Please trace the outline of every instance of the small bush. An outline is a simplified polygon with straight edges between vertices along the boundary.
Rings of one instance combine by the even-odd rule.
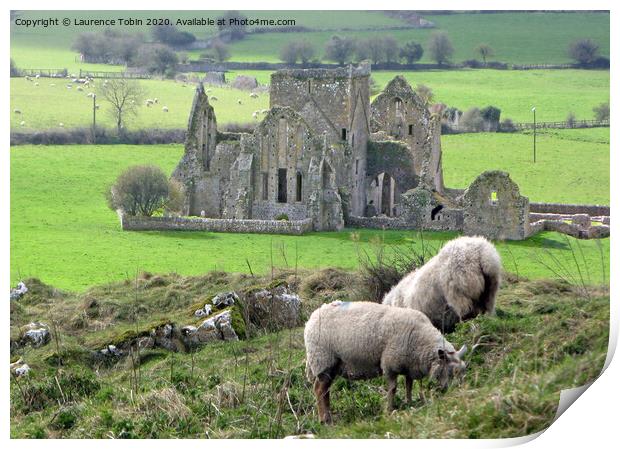
[[[140,165],[130,167],[122,173],[111,187],[107,196],[109,207],[113,210],[121,209],[126,213],[133,216],[139,215],[146,216],[152,216],[155,211],[163,207],[167,199],[169,191],[168,181],[164,173],[159,167],[152,165]]]
[[[481,112],[478,108],[474,107],[464,112],[461,118],[460,123],[460,127],[468,131],[476,132],[484,130],[484,120],[482,116]]]
[[[515,125],[513,121],[509,118],[505,118],[501,123],[500,126],[499,131],[504,132],[514,132],[517,130]]]
[[[599,46],[593,40],[589,39],[580,39],[571,43],[569,47],[568,52],[569,56],[573,59],[578,63],[583,65],[587,65],[593,63],[598,57]]]
[[[576,117],[575,113],[571,111],[571,112],[568,113],[566,120],[567,127],[572,128],[574,128],[576,125]]]
[[[610,104],[609,102],[605,102],[593,108],[593,112],[595,113],[595,119],[601,121],[610,119]]]
[[[275,217],[275,220],[282,221],[289,221],[289,216],[283,212]]]

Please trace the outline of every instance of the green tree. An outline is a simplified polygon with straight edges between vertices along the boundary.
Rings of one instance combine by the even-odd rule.
[[[352,38],[346,37],[334,36],[325,44],[325,55],[326,59],[334,61],[341,65],[343,65],[351,59],[356,47],[356,41]]]
[[[408,64],[412,64],[418,61],[423,57],[424,51],[422,45],[413,41],[408,41],[400,50],[400,57],[405,60]]]
[[[127,168],[116,180],[110,187],[106,196],[109,207],[113,210],[121,210],[126,214],[134,216],[138,215],[147,216],[151,216],[157,210],[164,207],[168,198],[169,190],[169,184],[166,176],[158,166],[152,165],[140,165]]]
[[[432,59],[440,65],[447,63],[450,59],[454,52],[454,49],[447,33],[442,31],[436,31],[431,34],[428,43],[428,50]]]

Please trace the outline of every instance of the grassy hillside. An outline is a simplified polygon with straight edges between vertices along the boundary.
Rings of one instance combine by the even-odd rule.
[[[26,68],[67,68],[71,71],[77,72],[81,68],[85,70],[123,70],[123,66],[113,66],[94,64],[83,64],[76,61],[77,53],[70,49],[76,34],[91,31],[91,27],[83,27],[72,25],[67,27],[61,26],[35,29],[15,26],[11,24],[11,56],[19,67]],[[346,24],[346,28],[355,29],[375,28],[404,25],[402,21],[385,16],[379,12],[367,11],[331,11],[327,14],[320,11],[245,11],[246,15],[251,18],[295,19],[297,25],[315,29],[332,29],[339,28]],[[170,20],[200,18],[216,18],[222,15],[225,11],[22,11],[20,17],[24,19],[53,18],[70,18],[72,21],[77,18],[97,18],[101,19],[138,18],[143,20],[143,25],[112,27],[118,30],[143,33],[150,40],[150,27],[146,25],[146,19],[170,18]],[[180,29],[191,32],[199,39],[204,39],[216,33],[218,28],[209,26],[179,26]]]
[[[358,249],[372,250],[374,241],[381,238],[389,245],[421,244],[415,232],[365,230],[360,232],[360,243],[353,242],[349,231],[313,233],[299,237],[243,234],[164,232],[122,232],[116,214],[107,208],[103,194],[106,188],[125,167],[135,164],[156,163],[170,174],[180,158],[183,148],[179,145],[115,146],[19,146],[11,149],[11,282],[24,277],[36,276],[61,288],[80,290],[91,284],[127,278],[127,274],[139,269],[157,272],[176,272],[188,275],[215,269],[240,272],[248,272],[246,258],[256,273],[264,273],[270,268],[270,247],[277,265],[293,265],[297,254],[299,267],[340,267],[352,269],[358,266]],[[575,267],[569,244],[576,248],[577,242],[554,233],[544,233],[526,241],[499,245],[507,269],[532,277],[547,277],[550,273],[543,263],[548,254],[540,248],[547,248],[566,264]],[[541,153],[540,167],[553,167],[559,173],[573,174],[577,177],[557,176],[549,169],[539,171],[540,179],[531,181],[536,190],[526,184],[520,187],[535,200],[554,201],[549,179],[568,184],[573,180],[572,196],[561,197],[570,202],[591,202],[601,194],[583,190],[577,181],[581,175],[572,165],[583,167],[583,163],[556,152],[554,160]],[[582,241],[577,244],[583,249],[593,283],[602,280],[601,255],[596,241]],[[448,183],[470,163],[466,158],[456,159],[459,151],[451,150],[448,142],[444,166]],[[445,240],[454,237],[454,233],[425,233],[424,237],[437,247]],[[517,173],[527,173],[525,160],[507,158],[515,163],[498,167]],[[489,168],[488,160],[497,157],[475,152],[479,169]],[[609,239],[600,241],[604,258],[608,261]],[[601,162],[596,172],[601,177],[605,176],[609,166]],[[599,147],[589,145],[583,148],[598,151]],[[596,157],[592,154],[585,158],[590,161]],[[594,192],[606,192],[601,187]],[[469,173],[476,169],[472,163]],[[497,135],[479,135],[493,138]]]
[[[154,318],[162,315],[181,326],[194,321],[191,304],[207,300],[215,293],[265,283],[271,280],[214,272],[192,278],[170,275],[153,276],[146,274],[124,282],[95,286],[81,295],[60,291],[31,279],[26,281],[33,289],[18,302],[11,302],[11,332],[17,334],[19,326],[34,320],[56,324],[56,339],[40,349],[22,348],[11,359],[21,358],[33,368],[27,379],[11,379],[11,437],[20,438],[276,438],[310,432],[320,438],[491,438],[523,436],[544,429],[553,421],[562,389],[573,388],[594,380],[603,366],[607,350],[609,318],[609,292],[604,288],[589,288],[587,292],[560,281],[529,281],[506,276],[500,288],[495,316],[479,316],[446,337],[456,346],[480,344],[466,356],[468,367],[463,380],[443,393],[427,383],[416,383],[414,397],[422,387],[427,400],[404,404],[403,380],[400,380],[395,413],[385,413],[385,384],[382,379],[352,382],[338,378],[332,388],[333,426],[319,425],[311,386],[305,377],[303,327],[229,343],[214,343],[190,353],[172,353],[162,349],[141,350],[134,363],[127,357],[110,366],[94,366],[88,351],[122,339],[128,329],[152,328]],[[364,297],[356,293],[361,281],[358,274],[327,270],[320,272],[277,272],[276,279],[286,279],[302,298],[302,319],[320,304],[335,299],[358,300]],[[132,379],[139,377],[138,387],[132,389]]]
[[[564,70],[508,71],[478,70],[458,71],[392,72],[373,72],[373,77],[381,88],[395,76],[401,74],[414,86],[424,84],[432,88],[435,94],[435,100],[465,110],[470,107],[481,107],[493,105],[501,109],[503,118],[509,117],[516,121],[532,121],[531,106],[537,105],[537,119],[541,121],[562,121],[572,110],[578,119],[593,119],[592,107],[609,100],[609,71]],[[41,129],[55,127],[61,122],[67,127],[88,126],[92,119],[92,100],[86,96],[87,90],[80,92],[74,87],[68,90],[64,81],[43,79],[39,81],[39,86],[22,78],[12,78],[11,83],[11,110],[18,108],[23,112],[20,116],[11,112],[11,128],[20,128],[21,121],[25,122],[24,129]],[[144,127],[185,128],[193,94],[193,84],[173,81],[149,80],[140,82],[151,98],[158,97],[160,105],[152,108],[141,107],[137,118],[130,121],[127,126],[134,129]],[[219,101],[213,102],[219,124],[234,122],[251,122],[253,111],[269,107],[268,93],[261,93],[258,99],[250,99],[248,92],[227,88],[211,87],[210,95],[215,95]],[[241,73],[255,76],[261,84],[269,84],[270,71],[228,72],[227,77],[230,81]],[[105,100],[100,100],[101,109],[98,115],[98,124],[112,127],[113,121],[106,111],[107,106]],[[162,113],[161,105],[167,105],[170,112]],[[242,99],[242,105],[238,104],[237,99]]]
[[[442,136],[442,143],[445,185],[452,187],[465,188],[484,170],[499,169],[509,172],[513,180],[519,184],[522,194],[529,197],[531,201],[578,203],[609,204],[610,198],[610,180],[609,165],[610,151],[609,128],[596,128],[585,130],[556,130],[537,133],[537,162],[533,164],[533,137],[531,133],[523,134],[471,134]]]
[[[522,64],[571,62],[566,53],[568,45],[577,38],[592,38],[599,44],[601,55],[609,56],[609,14],[580,12],[570,13],[544,13],[457,14],[426,17],[449,34],[456,50],[452,60],[459,61],[475,58],[474,47],[481,43],[487,43],[495,49],[495,60]],[[393,26],[402,26],[403,22],[386,16],[377,11],[256,11],[245,13],[251,18],[294,18],[298,24],[318,31],[298,33],[277,33],[255,34],[231,46],[231,61],[278,61],[281,49],[289,40],[297,39],[309,41],[315,45],[318,57],[322,59],[325,42],[334,34],[339,33],[356,37],[393,36],[401,43],[412,40],[425,44],[433,30],[420,29],[367,31]],[[84,27],[56,27],[29,29],[11,26],[11,56],[20,67],[29,68],[50,67],[66,67],[71,71],[101,68],[101,66],[78,63],[75,58],[76,54],[70,48],[76,33],[85,31]],[[196,17],[218,17],[222,12],[206,11],[177,11],[173,12],[151,11],[124,11],[121,17],[154,18],[165,17],[185,19]],[[24,11],[22,17],[33,19],[43,17],[74,18],[79,17],[118,18],[118,12],[112,11],[65,12],[60,11]],[[212,27],[187,27],[180,27],[191,32],[199,38],[205,38],[217,31]],[[129,30],[148,34],[148,26],[132,26]],[[204,50],[194,50],[189,53],[197,57]],[[122,66],[108,66],[107,70],[121,70]],[[427,53],[421,62],[432,62]],[[345,27],[348,31],[336,31]]]
[[[491,59],[510,63],[531,64],[547,64],[571,62],[567,54],[568,45],[574,40],[582,38],[591,38],[600,45],[601,54],[609,57],[609,15],[594,13],[505,13],[501,14],[458,14],[426,17],[436,23],[437,29],[448,32],[455,50],[452,60],[457,62],[469,59],[479,59],[473,50],[479,43],[488,43],[495,51],[495,56]],[[294,38],[311,42],[322,59],[324,55],[324,45],[335,33],[331,31],[299,33],[292,35],[274,33],[258,35],[235,43],[231,48],[232,52],[231,60],[240,61],[278,61],[281,48]],[[406,30],[347,32],[345,35],[360,38],[388,35],[394,37],[400,44],[412,40],[423,43],[424,49],[433,29],[410,29]],[[432,62],[429,53],[425,52],[421,62]]]

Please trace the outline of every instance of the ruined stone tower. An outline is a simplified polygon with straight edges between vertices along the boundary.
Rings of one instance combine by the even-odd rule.
[[[439,140],[439,125],[403,78],[398,77],[391,81],[383,92],[370,104],[370,66],[365,64],[343,68],[279,70],[271,75],[270,109],[252,133],[218,133],[214,111],[202,86],[197,87],[190,115],[184,155],[172,176],[183,185],[185,192],[184,215],[241,220],[256,220],[260,230],[270,221],[282,219],[310,224],[314,230],[338,230],[353,217],[403,216],[403,194],[415,188],[424,188],[441,193],[443,189]]]

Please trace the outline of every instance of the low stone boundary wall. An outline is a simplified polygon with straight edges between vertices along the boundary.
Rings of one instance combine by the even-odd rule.
[[[401,218],[389,217],[371,217],[349,216],[347,222],[348,227],[358,228],[381,229],[395,229],[399,230],[412,228],[411,224]]]
[[[230,219],[195,218],[183,217],[137,217],[120,215],[122,229],[129,231],[147,231],[151,230],[162,231],[174,230],[189,231],[199,231],[218,232],[283,234],[300,235],[313,230],[312,219],[292,221],[276,220]]]
[[[584,229],[582,226],[555,220],[540,220],[530,224],[530,231],[528,237],[543,231],[553,231],[561,233],[580,239],[589,239],[606,238],[610,236],[610,227],[606,225],[594,226]]]
[[[566,215],[585,214],[592,216],[610,216],[610,207],[602,205],[583,205],[571,204],[549,203],[530,203],[530,212],[539,213],[566,214]]]

